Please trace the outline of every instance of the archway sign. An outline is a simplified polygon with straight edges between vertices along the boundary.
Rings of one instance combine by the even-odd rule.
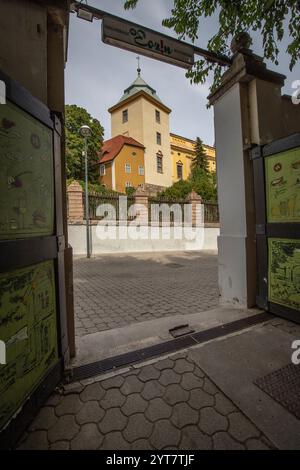
[[[107,44],[156,59],[170,64],[189,69],[194,65],[194,55],[198,55],[204,57],[207,61],[217,63],[222,66],[230,66],[232,63],[232,59],[226,56],[202,49],[196,46],[173,38],[169,36],[138,24],[130,22],[119,17],[80,2],[74,2],[71,6],[71,11],[76,12],[78,17],[91,22],[95,19],[102,19],[102,41]]]

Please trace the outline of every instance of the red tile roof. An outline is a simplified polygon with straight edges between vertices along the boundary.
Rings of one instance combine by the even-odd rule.
[[[146,148],[140,143],[133,138],[121,135],[115,137],[104,142],[102,148],[102,152],[100,155],[100,163],[103,163],[111,161],[119,154],[122,149],[124,145],[130,145],[136,147],[142,148]]]

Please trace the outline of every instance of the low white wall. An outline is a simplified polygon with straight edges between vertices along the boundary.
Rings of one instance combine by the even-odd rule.
[[[219,228],[209,228],[185,229],[185,231],[180,239],[176,239],[180,234],[181,228],[174,234],[174,229],[162,228],[157,228],[154,235],[150,236],[150,228],[146,227],[142,227],[141,232],[137,232],[135,228],[128,234],[126,227],[122,227],[120,232],[118,227],[110,227],[111,233],[104,240],[105,234],[98,229],[94,224],[91,228],[92,254],[95,255],[106,253],[127,252],[176,251],[191,251],[195,250],[212,251],[217,251],[217,240],[220,233]],[[69,242],[73,249],[73,255],[82,255],[86,254],[86,229],[85,225],[68,225]]]

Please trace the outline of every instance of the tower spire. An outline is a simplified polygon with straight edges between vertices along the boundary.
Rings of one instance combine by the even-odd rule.
[[[137,56],[138,66],[137,73],[138,71],[138,75],[140,78],[141,74],[140,61],[140,56]]]

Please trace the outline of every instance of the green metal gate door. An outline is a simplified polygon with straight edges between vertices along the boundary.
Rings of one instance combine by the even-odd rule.
[[[257,302],[258,306],[273,313],[291,320],[300,324],[300,134],[295,134],[286,138],[281,139],[262,147],[255,147],[252,151],[254,174],[254,180],[256,215],[257,263],[258,269],[258,289]]]
[[[34,411],[61,379],[62,358],[67,350],[65,311],[64,250],[62,209],[60,137],[60,122],[46,107],[5,75],[0,72],[0,79],[6,83],[6,104],[0,104],[0,339],[5,346],[6,357],[0,366],[0,430],[6,428],[0,435],[1,444],[6,446],[23,430],[20,421],[12,418],[22,414],[22,423],[26,423]]]

